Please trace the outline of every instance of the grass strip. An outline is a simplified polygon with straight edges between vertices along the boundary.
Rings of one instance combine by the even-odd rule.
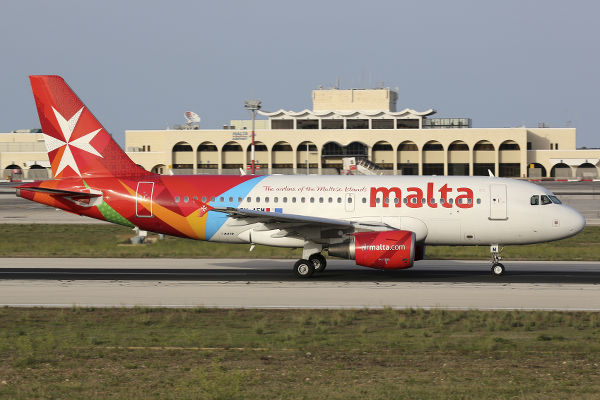
[[[163,240],[155,240],[157,235],[149,234],[152,243],[141,245],[131,245],[129,240],[134,234],[131,229],[117,225],[29,224],[0,224],[0,254],[4,257],[66,257],[169,258],[285,258],[296,259],[301,257],[301,250],[259,246],[249,253],[249,245],[238,245],[204,242],[172,237],[167,237]],[[534,245],[508,246],[503,253],[504,257],[514,260],[579,260],[596,261],[600,260],[600,226],[590,226],[574,237],[554,242]],[[485,246],[428,246],[426,250],[426,259],[489,259],[489,248]]]
[[[37,398],[127,398],[180,399],[191,398],[224,399],[248,398],[265,399],[318,398],[351,399],[436,398],[442,399],[484,398],[596,398],[600,390],[600,314],[591,312],[455,311],[410,309],[406,310],[287,310],[154,309],[150,308],[118,309],[73,308],[69,309],[36,309],[2,308],[0,315],[0,398],[24,399]]]

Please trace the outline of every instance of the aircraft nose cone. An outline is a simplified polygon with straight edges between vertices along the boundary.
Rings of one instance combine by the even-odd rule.
[[[586,223],[585,219],[583,215],[577,211],[573,209],[571,209],[571,214],[569,220],[570,221],[569,228],[569,233],[574,234],[572,235],[579,233],[585,227]]]

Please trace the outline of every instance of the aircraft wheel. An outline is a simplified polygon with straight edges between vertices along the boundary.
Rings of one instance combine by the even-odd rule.
[[[494,263],[491,269],[491,271],[492,275],[496,276],[500,276],[504,274],[505,270],[505,268],[503,264],[499,263]]]
[[[319,253],[315,253],[317,254],[314,254],[309,257],[309,261],[311,261],[314,267],[314,272],[318,272],[319,273],[324,271],[326,267],[327,262],[325,257],[321,254]]]
[[[299,278],[303,278],[303,279],[311,277],[315,270],[314,266],[312,262],[304,259],[299,259],[294,265],[294,269],[295,275]]]

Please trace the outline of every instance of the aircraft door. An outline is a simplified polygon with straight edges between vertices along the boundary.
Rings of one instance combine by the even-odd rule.
[[[152,200],[153,194],[154,182],[138,182],[136,194],[136,215],[139,217],[153,217],[152,204],[153,204]]]
[[[507,204],[506,200],[507,196],[506,191],[506,184],[490,184],[490,213],[489,220],[507,220]]]
[[[347,212],[351,212],[354,211],[355,207],[354,203],[355,197],[353,193],[346,193],[345,196],[345,209]]]

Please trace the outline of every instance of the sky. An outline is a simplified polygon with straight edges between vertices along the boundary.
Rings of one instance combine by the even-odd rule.
[[[246,99],[261,99],[264,111],[311,109],[311,90],[340,84],[341,89],[374,87],[380,83],[399,91],[397,108],[437,109],[437,117],[470,117],[474,127],[536,127],[542,122],[552,127],[577,127],[577,146],[600,147],[596,124],[600,93],[600,25],[598,21],[600,2],[575,0],[431,1],[283,1],[113,1],[20,1],[3,2],[0,14],[0,132],[40,127],[27,75],[36,74],[60,74],[122,146],[126,129],[161,129],[185,122],[183,113],[189,109],[202,116],[201,128],[218,128],[232,120],[250,118],[243,106]]]

